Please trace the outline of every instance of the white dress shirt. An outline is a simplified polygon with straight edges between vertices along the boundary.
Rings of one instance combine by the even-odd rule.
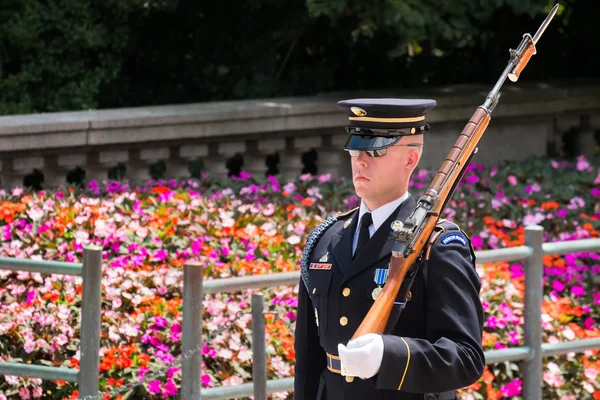
[[[404,195],[399,198],[381,206],[373,211],[369,210],[365,203],[361,200],[358,217],[358,223],[354,235],[352,249],[353,256],[358,242],[358,235],[359,237],[361,219],[364,214],[371,211],[373,224],[369,228],[369,237],[372,237],[379,227],[389,218],[393,211],[397,209],[409,196],[408,190]]]

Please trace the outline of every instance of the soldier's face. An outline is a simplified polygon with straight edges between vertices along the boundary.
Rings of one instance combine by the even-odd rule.
[[[356,193],[365,203],[371,211],[401,196],[408,188],[408,182],[412,171],[418,162],[419,158],[419,153],[412,147],[392,146],[387,149],[387,153],[381,157],[370,157],[362,150],[357,157],[351,157],[351,161],[353,181]]]

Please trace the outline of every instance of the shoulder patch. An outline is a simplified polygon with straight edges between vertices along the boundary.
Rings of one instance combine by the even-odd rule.
[[[301,258],[301,277],[307,289],[309,288],[308,277],[308,272],[310,255],[315,244],[325,231],[338,220],[338,215],[334,215],[330,216],[312,231],[309,235],[306,242]]]
[[[461,243],[463,247],[466,247],[467,243],[467,241],[465,237],[461,233],[455,232],[453,232],[448,234],[441,239],[441,243],[445,245],[455,242],[457,242]]]
[[[429,260],[430,256],[430,252],[434,242],[444,234],[443,240],[447,241],[441,243],[445,245],[453,241],[457,241],[461,243],[464,247],[467,243],[466,235],[461,231],[459,226],[456,224],[441,217],[435,224],[434,231],[430,237],[430,239],[425,248],[425,260]],[[452,235],[459,234],[459,238],[453,238]]]
[[[354,209],[344,212],[336,214],[336,217],[341,218],[339,217],[344,217],[349,215],[358,209],[360,207],[355,207]]]

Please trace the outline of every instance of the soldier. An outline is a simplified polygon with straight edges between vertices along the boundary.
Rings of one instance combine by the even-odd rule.
[[[475,255],[469,237],[455,224],[441,219],[423,252],[417,275],[408,293],[405,279],[383,335],[369,334],[350,340],[385,284],[394,239],[390,237],[390,225],[395,219],[404,222],[417,205],[408,190],[410,177],[422,154],[423,134],[430,129],[424,117],[436,104],[434,100],[359,99],[338,102],[349,117],[348,136],[344,149],[350,153],[354,187],[361,200],[360,206],[351,211],[328,218],[310,234],[302,258],[302,278],[300,282],[295,339],[295,400],[377,399],[419,400],[428,399],[456,399],[455,390],[476,382],[483,373],[485,362],[482,346],[483,312],[479,294],[481,283],[475,268]]]

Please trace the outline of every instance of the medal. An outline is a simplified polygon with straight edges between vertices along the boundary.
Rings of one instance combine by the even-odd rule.
[[[378,298],[382,291],[382,287],[378,286],[380,287],[375,288],[372,292],[372,296],[373,300],[376,300]]]
[[[316,325],[318,328],[319,324],[319,320],[317,308],[314,309],[315,313]]]
[[[373,300],[376,300],[380,295],[382,291],[383,290],[381,286],[386,282],[388,275],[389,271],[386,267],[386,269],[376,269],[374,280],[378,287],[373,290],[372,295]]]

